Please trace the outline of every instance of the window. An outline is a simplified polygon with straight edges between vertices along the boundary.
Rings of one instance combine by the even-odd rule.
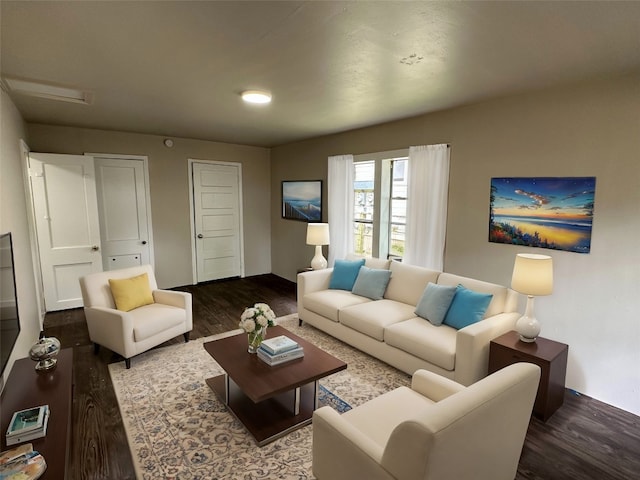
[[[353,208],[354,216],[354,249],[357,254],[368,256],[372,256],[373,236],[373,229],[375,198],[374,192],[375,164],[373,160],[364,162],[354,163],[354,204]]]
[[[407,150],[402,151],[385,152],[357,156],[354,160],[354,188],[353,225],[354,253],[370,257],[402,259],[404,253],[407,194]]]
[[[392,176],[390,199],[390,214],[389,249],[388,255],[391,257],[402,258],[404,253],[406,223],[407,201],[407,194],[408,188],[406,170],[407,158],[400,158],[391,160],[391,170]]]

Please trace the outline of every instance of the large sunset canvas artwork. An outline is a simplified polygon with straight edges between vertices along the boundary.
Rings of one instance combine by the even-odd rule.
[[[541,178],[491,178],[489,233],[489,241],[491,242],[585,253],[590,253],[596,177],[545,177]]]

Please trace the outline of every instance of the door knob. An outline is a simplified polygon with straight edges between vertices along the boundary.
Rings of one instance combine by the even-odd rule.
[[[145,241],[144,239],[141,243],[143,244],[141,245],[146,245],[147,243],[146,239]]]
[[[203,237],[203,235],[202,234],[198,234],[197,237],[197,238],[202,239]]]
[[[97,245],[95,245],[91,247],[91,250],[94,251],[99,251],[100,247]]]

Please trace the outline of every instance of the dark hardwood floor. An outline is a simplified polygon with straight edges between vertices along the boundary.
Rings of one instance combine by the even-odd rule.
[[[533,418],[530,424],[516,480],[559,480],[572,479],[623,480],[640,479],[640,417],[571,391],[567,390],[564,405],[545,423]],[[73,426],[68,478],[72,480],[135,480],[131,457],[123,425],[107,367],[109,363],[123,360],[119,356],[102,347],[95,356],[89,337],[82,308],[60,312],[48,313],[45,318],[45,334],[59,338],[63,347],[74,347],[74,371]],[[205,337],[236,328],[243,309],[259,301],[267,302],[279,317],[296,312],[295,284],[274,275],[261,275],[242,279],[233,279],[177,288],[192,293],[194,326],[191,338]],[[163,345],[184,341],[181,336]],[[501,432],[490,432],[497,436]]]

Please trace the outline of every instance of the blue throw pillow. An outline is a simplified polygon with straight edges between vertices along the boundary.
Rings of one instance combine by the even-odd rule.
[[[472,291],[459,284],[452,302],[446,315],[443,323],[457,329],[461,329],[465,327],[481,320],[485,313],[493,296],[492,294],[486,294]]]
[[[359,272],[360,268],[365,263],[365,259],[353,260],[354,261],[345,260],[341,260],[335,260],[334,267],[330,280],[329,289],[338,289],[351,291]]]
[[[418,303],[415,312],[419,316],[427,320],[434,325],[441,325],[456,293],[457,288],[453,286],[443,285],[437,285],[429,282]]]
[[[383,298],[385,292],[391,276],[391,271],[384,269],[372,269],[365,266],[361,266],[357,277],[352,289],[352,293],[369,298],[373,300],[379,300]]]

